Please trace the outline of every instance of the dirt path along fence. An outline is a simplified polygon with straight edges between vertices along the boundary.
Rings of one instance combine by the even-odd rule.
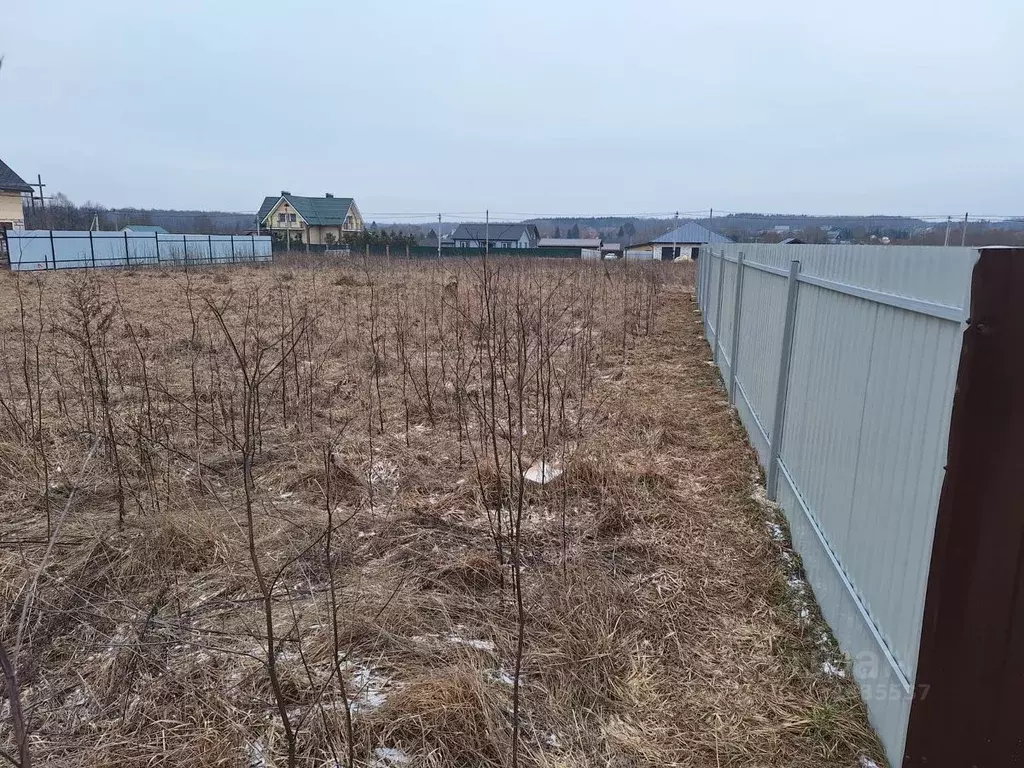
[[[1024,506],[1021,490],[995,495],[985,515],[970,513],[964,499],[966,479],[953,483],[953,458],[971,440],[973,460],[992,454],[991,486],[1004,478],[1007,452],[1018,457],[1022,440],[1004,429],[1001,440],[985,440],[967,422],[951,433],[951,414],[972,412],[965,384],[974,378],[990,383],[986,402],[1004,406],[1009,422],[1020,421],[1020,397],[975,369],[1008,352],[1009,337],[1024,347],[1024,251],[968,248],[732,244],[701,249],[696,287],[705,331],[729,396],[766,473],[769,497],[780,504],[820,607],[850,661],[871,718],[893,765],[938,765],[955,749],[976,765],[1003,765],[1016,747],[993,731],[1000,719],[977,720],[979,684],[998,669],[1024,668],[1024,639],[1013,587],[1019,579],[1021,533],[1013,521]],[[999,677],[999,697],[1024,689],[1024,673],[1008,681]],[[971,301],[985,301],[986,329],[969,321]],[[995,334],[1002,346],[987,342],[986,355],[966,353]],[[960,583],[987,583],[993,588],[981,595]],[[950,530],[973,547],[969,551],[950,543]],[[973,730],[952,729],[954,722],[971,722]],[[961,628],[968,619],[974,621],[974,632]]]

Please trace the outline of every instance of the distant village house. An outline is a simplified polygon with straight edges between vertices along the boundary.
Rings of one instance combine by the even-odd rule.
[[[258,226],[263,233],[287,235],[289,240],[311,245],[327,245],[343,242],[346,234],[362,232],[365,228],[361,214],[352,198],[339,198],[329,193],[322,197],[307,197],[294,195],[283,190],[278,196],[266,197],[257,215]]]
[[[648,242],[629,246],[625,252],[625,258],[630,259],[671,261],[679,258],[686,259],[698,259],[700,245],[732,243],[731,239],[713,231],[696,222],[689,222]]]
[[[32,188],[6,164],[0,159],[0,230],[23,230],[25,225],[22,194],[32,194]]]
[[[466,248],[482,249],[486,247],[493,249],[531,249],[536,247],[540,239],[537,226],[525,224],[502,224],[460,224],[451,237],[455,249]]]

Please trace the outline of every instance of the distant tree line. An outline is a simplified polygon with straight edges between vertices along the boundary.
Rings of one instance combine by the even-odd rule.
[[[360,232],[345,232],[344,237],[345,243],[353,248],[378,247],[388,246],[395,247],[415,246],[419,242],[419,237],[416,232],[407,232],[403,229],[397,229],[385,227],[380,227],[373,221],[367,228]]]
[[[129,225],[159,225],[171,232],[190,234],[239,234],[255,228],[255,217],[250,215],[209,211],[182,211],[132,208],[114,209],[90,201],[78,206],[64,194],[59,192],[41,202],[37,199],[31,200],[28,195],[24,196],[24,205],[26,229],[85,230],[96,228],[102,231],[115,231]]]
[[[942,245],[946,239],[946,223],[901,216],[812,216],[808,215],[738,213],[701,219],[621,217],[537,218],[524,222],[537,225],[543,237],[600,237],[607,242],[618,242],[628,245],[653,239],[688,221],[699,223],[738,242],[777,242],[794,236],[807,243],[875,243],[887,238],[891,244]],[[96,225],[100,230],[115,231],[129,225],[160,225],[170,232],[204,234],[239,234],[255,229],[255,215],[209,211],[185,211],[133,208],[112,209],[93,202],[76,205],[64,193],[57,193],[40,204],[24,196],[26,227],[32,229],[86,230]],[[353,248],[415,245],[420,242],[436,243],[437,233],[430,224],[382,225],[372,222],[363,233],[344,233],[344,242]],[[967,245],[1024,245],[1024,218],[997,221],[969,220],[966,238]],[[963,219],[950,222],[949,244],[959,246],[963,232]],[[441,230],[447,236],[455,226],[448,225]],[[283,241],[284,233],[274,235]]]

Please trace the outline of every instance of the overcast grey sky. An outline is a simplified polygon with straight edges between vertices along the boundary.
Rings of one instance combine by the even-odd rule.
[[[42,172],[50,190],[111,205],[255,211],[264,195],[286,189],[297,194],[354,196],[365,214],[383,221],[390,212],[597,214],[719,210],[817,213],[1024,214],[1024,4],[1019,0],[861,0],[857,2],[733,0],[717,2],[591,0],[297,2],[8,0],[0,13],[0,157],[26,178]]]

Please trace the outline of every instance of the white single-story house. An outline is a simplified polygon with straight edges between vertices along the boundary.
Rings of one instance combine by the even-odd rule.
[[[696,222],[689,222],[648,242],[627,246],[624,255],[626,259],[671,261],[678,258],[687,259],[697,259],[699,252],[699,246],[707,244],[722,244],[734,242],[729,238],[721,235]]]
[[[536,225],[520,224],[492,223],[490,224],[460,224],[452,235],[451,239],[456,249],[463,248],[483,249],[488,246],[492,249],[535,249],[540,239]]]

